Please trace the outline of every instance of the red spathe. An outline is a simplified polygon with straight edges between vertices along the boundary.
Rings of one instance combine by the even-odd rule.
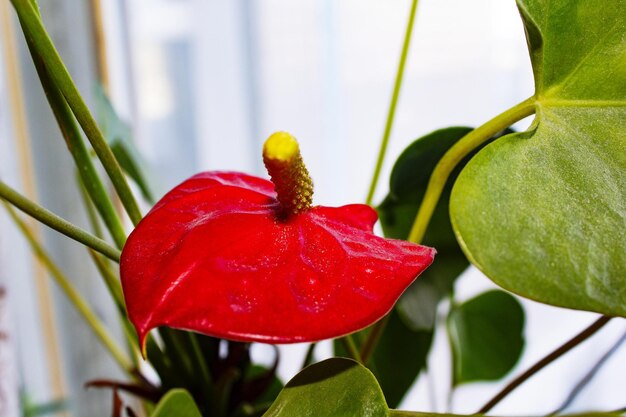
[[[321,340],[340,336],[362,329],[383,317],[393,306],[402,293],[433,260],[436,250],[404,241],[375,237],[372,230],[378,214],[369,206],[357,204],[335,208],[318,206],[284,220],[277,218],[278,204],[271,181],[235,172],[205,172],[188,179],[168,193],[146,216],[131,234],[122,252],[121,277],[129,318],[136,327],[142,347],[146,335],[153,327],[164,326],[190,330],[225,339],[271,343],[289,343]]]

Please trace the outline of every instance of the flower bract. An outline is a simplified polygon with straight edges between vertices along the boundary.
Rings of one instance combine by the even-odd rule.
[[[340,336],[362,329],[384,316],[392,307],[402,293],[433,260],[434,249],[399,240],[385,239],[372,234],[378,214],[369,206],[356,204],[339,207],[308,206],[309,194],[301,205],[296,197],[291,211],[285,212],[285,195],[277,195],[276,175],[270,170],[274,182],[237,172],[206,172],[191,177],[165,195],[136,227],[124,247],[121,260],[121,276],[129,317],[136,328],[141,345],[151,328],[163,326],[190,330],[230,340],[287,343],[314,341]],[[313,192],[310,181],[304,186],[305,194]]]

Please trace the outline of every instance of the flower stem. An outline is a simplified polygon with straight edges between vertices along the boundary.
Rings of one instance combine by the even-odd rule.
[[[142,217],[136,201],[116,159],[97,125],[86,104],[80,94],[47,33],[37,12],[29,0],[11,0],[20,20],[25,35],[30,41],[36,53],[43,61],[52,81],[63,95],[94,149],[118,194],[132,222],[136,225]]]
[[[187,332],[186,334],[189,340],[189,344],[191,348],[191,355],[194,361],[194,366],[198,367],[197,371],[199,372],[202,384],[202,386],[205,391],[209,391],[213,385],[213,380],[211,376],[207,362],[204,357],[196,334],[191,332]]]
[[[362,359],[358,349],[357,348],[352,335],[348,335],[341,338],[340,339],[350,357],[351,358],[360,363],[363,363],[363,359]]]
[[[94,250],[88,249],[89,253],[95,265],[110,293],[114,301],[119,313],[123,318],[127,316],[122,288],[118,278],[111,269],[106,260],[99,255]]]
[[[574,387],[566,399],[559,408],[552,412],[549,416],[560,414],[564,411],[575,401],[578,396],[593,379],[608,360],[618,351],[620,347],[626,340],[626,333],[624,333],[610,349],[603,355]]]
[[[109,244],[42,207],[23,196],[0,180],[0,197],[27,214],[55,230],[91,248],[104,255],[115,262],[119,262],[120,256],[120,251],[110,246]]]
[[[362,345],[360,353],[364,364],[367,365],[371,358],[375,348],[379,341],[389,319],[389,314],[388,314],[373,325],[370,331],[367,336],[367,338]]]
[[[476,414],[484,414],[489,411],[503,399],[519,386],[535,374],[584,341],[594,334],[610,321],[611,317],[606,316],[602,316],[588,327],[571,339],[562,345],[540,360],[512,381],[506,386],[479,410]]]
[[[137,367],[138,359],[141,355],[136,343],[135,331],[128,318],[121,286],[119,279],[114,273],[106,259],[105,259],[94,251],[89,249],[89,253],[95,265],[106,285],[115,303],[126,340],[128,351],[132,353],[133,364]]]
[[[44,91],[70,152],[75,162],[82,184],[99,212],[117,247],[121,250],[126,240],[126,235],[120,219],[116,212],[112,202],[108,195],[104,185],[97,172],[87,148],[81,136],[79,129],[64,97],[54,85],[42,60],[37,54],[31,41],[27,37],[27,43]]]
[[[314,354],[317,343],[312,343],[308,346],[301,368],[301,370],[312,364],[314,359]]]
[[[402,84],[405,66],[408,55],[413,29],[416,11],[418,4],[418,0],[413,0],[406,29],[402,50],[397,70],[393,91],[383,135],[373,176],[370,185],[366,200],[366,204],[371,205],[379,178],[386,153],[395,115],[396,108]]]
[[[504,112],[472,131],[462,138],[445,153],[436,166],[431,175],[428,186],[409,236],[408,240],[414,243],[420,243],[431,219],[434,210],[438,202],[444,187],[450,174],[462,159],[479,146],[494,135],[535,112],[535,98],[531,97]],[[379,339],[385,328],[387,320],[383,318],[373,325],[363,345],[362,354],[364,360],[368,361],[375,349]]]
[[[452,146],[439,161],[432,173],[423,199],[409,235],[408,240],[418,244],[423,238],[433,213],[450,174],[462,159],[479,146],[494,135],[535,112],[535,97],[531,97],[500,114],[469,133]]]
[[[85,209],[89,223],[91,227],[91,230],[95,236],[99,238],[104,240],[104,234],[97,215],[93,202],[90,198],[84,185],[81,177],[77,170],[75,175],[76,179],[76,183],[80,193],[83,202],[85,206]]]
[[[29,243],[32,249],[42,263],[50,273],[52,277],[79,313],[87,323],[97,337],[118,364],[127,374],[132,375],[134,369],[131,362],[126,356],[122,350],[115,342],[107,330],[90,308],[87,303],[74,288],[67,278],[35,238],[33,234],[26,224],[22,221],[13,208],[5,204],[10,215]]]

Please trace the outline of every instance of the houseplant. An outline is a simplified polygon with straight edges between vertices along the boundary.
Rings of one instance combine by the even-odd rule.
[[[453,128],[437,131],[411,145],[398,161],[391,179],[391,193],[378,208],[384,230],[388,236],[433,245],[439,253],[434,264],[409,293],[419,298],[430,284],[432,309],[450,293],[453,280],[467,264],[467,258],[505,289],[546,303],[607,314],[591,330],[599,328],[611,316],[623,316],[624,226],[624,145],[618,131],[624,119],[624,92],[623,3],[604,5],[572,1],[551,2],[527,1],[519,3],[527,33],[536,81],[536,94],[476,129]],[[163,396],[169,388],[186,387],[206,415],[262,414],[276,391],[263,398],[270,386],[276,386],[272,369],[259,370],[250,365],[246,344],[231,343],[227,358],[216,356],[216,339],[163,328],[159,341],[147,341],[145,354],[161,377],[160,387],[146,382],[91,317],[92,324],[122,365],[137,381],[127,384],[101,380],[101,384],[128,390],[150,401],[190,401],[184,393],[176,392]],[[127,237],[89,157],[73,117],[78,121],[107,170],[130,217],[138,225],[141,216],[118,165],[48,39],[32,3],[17,0],[13,2],[24,29],[46,92],[79,167],[85,187],[120,250]],[[389,346],[410,342],[414,351],[425,357],[432,335],[432,326],[411,315],[411,298],[404,298],[396,312],[361,333],[342,339],[336,350],[372,367],[390,404],[396,403],[424,364],[403,361],[403,370],[411,368],[407,380],[397,385],[399,368],[386,369],[379,357],[389,357]],[[311,367],[283,391],[268,415],[304,414],[302,407],[320,406],[315,394],[354,395],[341,414],[387,413],[386,405],[369,372],[351,362],[332,360]],[[455,346],[455,382],[485,378],[484,369],[475,369],[476,345],[467,342],[472,314],[510,317],[503,327],[508,331],[504,352],[500,369],[487,369],[488,378],[501,377],[515,362],[523,319],[516,303],[504,293],[487,294],[451,310],[448,321]],[[17,206],[64,231],[116,261],[119,252],[108,244],[53,218],[3,185],[2,196]],[[94,254],[123,317],[127,317],[118,282],[106,261]],[[515,121],[535,113],[537,119],[527,132],[496,138]],[[126,288],[125,301],[146,295]],[[329,400],[330,412],[339,415],[341,408]],[[193,316],[197,306],[191,303],[187,307]],[[451,175],[459,175],[452,189]],[[470,153],[479,150],[469,163]],[[447,219],[448,204],[452,222]]]

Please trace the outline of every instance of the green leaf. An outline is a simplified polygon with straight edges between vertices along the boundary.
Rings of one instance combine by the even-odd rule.
[[[411,330],[400,317],[397,309],[392,312],[372,358],[372,367],[390,407],[397,407],[422,371],[426,368],[428,355],[432,344],[433,336],[433,330]]]
[[[307,416],[324,417],[388,417],[388,409],[382,392],[376,380],[370,371],[353,360],[342,358],[331,358],[307,367],[292,379],[281,392],[274,403],[264,415],[266,417],[303,417]]]
[[[395,308],[390,314],[386,325],[368,365],[378,381],[390,407],[398,406],[421,372],[426,366],[427,358],[432,344],[433,330],[413,330],[400,317],[398,312]],[[360,348],[370,330],[364,330],[353,335],[354,339]],[[347,356],[345,349],[339,341],[335,339],[334,348],[335,356]]]
[[[452,185],[461,170],[475,153],[466,157],[457,167],[448,180],[424,237],[422,243],[436,248],[438,252],[434,262],[404,293],[397,306],[402,318],[413,330],[431,330],[434,325],[437,308],[440,301],[452,292],[455,279],[468,267],[469,263],[458,244],[453,232],[448,213],[448,206]],[[438,161],[455,143],[472,130],[468,127],[452,127],[438,130],[418,139],[408,146],[399,157],[394,165],[390,179],[390,192],[378,209],[382,227],[386,237],[401,239],[407,238],[424,195],[430,176]]]
[[[512,296],[496,289],[482,294],[466,302],[459,306],[453,307],[448,318],[448,331],[453,354],[453,385],[482,380],[498,380],[507,374],[514,366],[520,358],[524,345],[523,331],[525,318],[523,309],[519,302]]]
[[[155,201],[148,181],[142,172],[146,171],[144,162],[133,141],[130,127],[119,117],[101,86],[97,86],[95,93],[95,97],[97,109],[98,124],[102,132],[124,172],[136,183],[145,199],[149,202],[154,203]]]
[[[191,395],[185,389],[174,389],[167,392],[164,397],[160,400],[151,416],[154,417],[170,417],[174,416],[179,417],[202,417]]]
[[[526,27],[535,77],[537,116],[531,128],[526,132],[505,137],[484,148],[463,170],[453,189],[450,206],[452,222],[459,241],[469,259],[497,284],[519,295],[557,306],[593,311],[609,315],[626,316],[626,173],[626,4],[626,0],[592,0],[575,2],[567,0],[519,0],[518,4]]]

